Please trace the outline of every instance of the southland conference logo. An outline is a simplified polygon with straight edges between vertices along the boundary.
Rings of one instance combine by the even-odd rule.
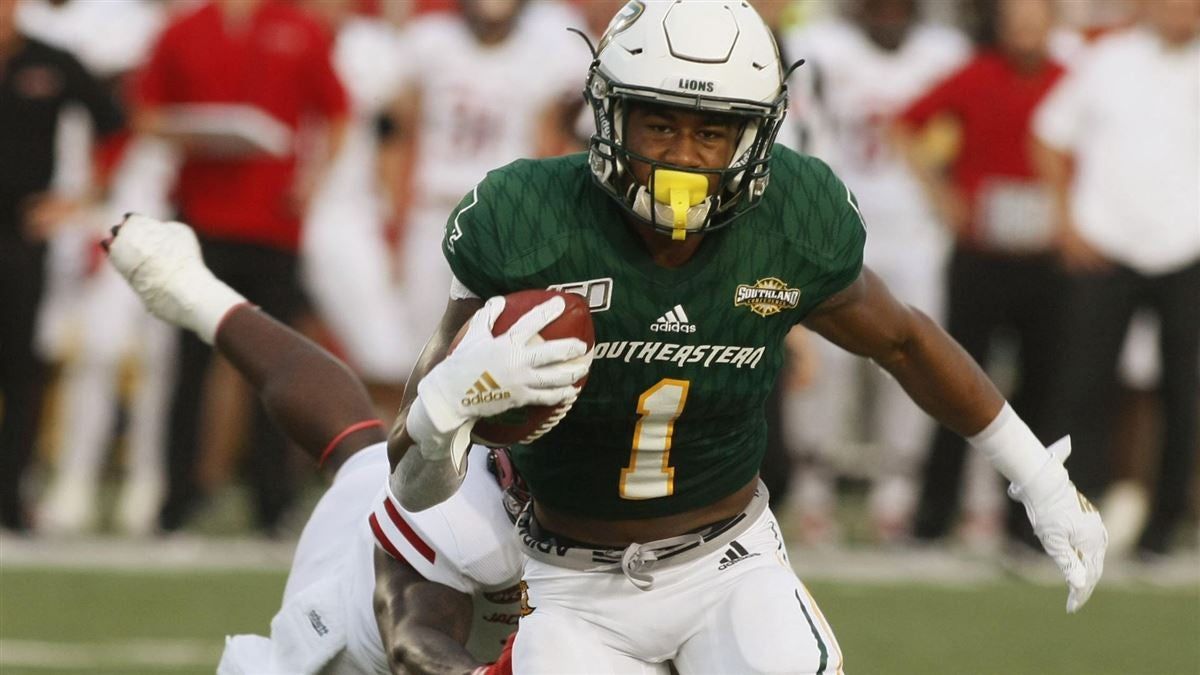
[[[801,289],[788,287],[787,283],[776,277],[769,277],[758,280],[753,286],[745,284],[738,285],[735,291],[734,306],[749,306],[753,312],[763,317],[771,316],[785,309],[796,308],[799,304]]]

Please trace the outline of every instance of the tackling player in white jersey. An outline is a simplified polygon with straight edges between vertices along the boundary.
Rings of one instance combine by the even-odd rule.
[[[352,673],[472,673],[498,675],[509,673],[507,652],[500,649],[518,621],[519,577],[524,559],[512,533],[514,512],[523,506],[523,492],[505,457],[478,446],[471,452],[464,487],[451,499],[418,515],[404,511],[387,491],[388,459],[381,425],[361,384],[345,366],[296,333],[247,303],[204,268],[194,234],[185,225],[129,215],[108,242],[111,261],[156,316],[194,331],[226,356],[256,389],[275,422],[333,476],[333,484],[318,503],[300,538],[279,611],[272,621],[270,638],[247,635],[230,637],[217,672],[223,675],[296,675],[321,672]]]
[[[846,8],[846,17],[816,22],[788,37],[788,52],[806,58],[806,66],[797,71],[793,82],[804,95],[800,121],[817,154],[828,161],[858,198],[864,221],[872,223],[864,260],[900,298],[935,318],[942,314],[942,273],[949,240],[927,203],[903,156],[891,147],[887,133],[891,118],[969,56],[969,42],[957,30],[920,21],[915,0],[858,0]],[[846,423],[861,406],[862,388],[853,384],[867,381],[879,397],[869,437],[885,453],[871,497],[871,512],[879,538],[887,542],[904,533],[916,502],[913,477],[933,431],[930,421],[895,382],[876,369],[860,377],[857,358],[823,341],[815,341],[823,368],[811,388],[795,401],[799,443],[826,457],[844,447]],[[824,501],[804,495],[811,505]],[[819,522],[810,508],[807,519]]]

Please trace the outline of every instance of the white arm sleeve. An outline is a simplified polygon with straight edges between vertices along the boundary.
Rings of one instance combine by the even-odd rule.
[[[460,489],[449,499],[427,510],[415,513],[405,510],[390,490],[385,488],[375,501],[370,522],[377,546],[390,555],[406,562],[425,578],[469,594],[513,585],[519,580],[524,560],[503,504],[499,486],[487,467],[488,448],[473,445],[467,459],[467,477]]]

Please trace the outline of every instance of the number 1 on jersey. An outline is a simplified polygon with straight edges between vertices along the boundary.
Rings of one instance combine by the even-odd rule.
[[[622,469],[619,492],[623,499],[648,499],[673,495],[674,468],[669,464],[674,424],[685,408],[690,381],[664,378],[648,389],[639,397],[637,410],[639,419],[635,426],[629,465]]]

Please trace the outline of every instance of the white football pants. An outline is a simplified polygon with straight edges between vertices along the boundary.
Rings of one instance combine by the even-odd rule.
[[[522,617],[514,650],[514,672],[522,674],[612,673],[667,674],[670,659],[680,674],[781,673],[833,674],[841,672],[842,655],[828,623],[790,566],[777,522],[767,509],[746,530],[730,541],[686,562],[674,563],[670,557],[652,564],[653,585],[647,590],[638,589],[621,571],[578,571],[536,559],[528,560],[524,576],[530,613]]]

